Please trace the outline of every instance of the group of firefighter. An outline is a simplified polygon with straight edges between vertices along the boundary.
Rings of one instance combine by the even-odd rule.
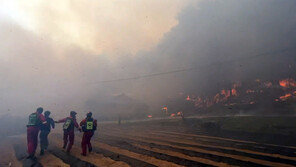
[[[91,112],[86,113],[86,118],[81,121],[80,124],[77,123],[76,118],[77,113],[75,111],[71,111],[69,117],[55,121],[50,117],[51,111],[45,111],[43,116],[43,108],[39,107],[35,112],[29,115],[29,121],[27,125],[27,139],[28,155],[27,159],[36,159],[35,154],[37,148],[38,142],[38,133],[40,140],[40,155],[44,155],[44,151],[48,149],[48,136],[51,130],[51,128],[55,129],[55,123],[63,123],[63,149],[69,154],[71,149],[74,142],[75,135],[74,130],[76,127],[80,132],[83,131],[83,135],[81,143],[82,151],[81,155],[86,156],[87,150],[88,147],[89,154],[92,150],[92,146],[90,142],[91,139],[94,134],[94,132],[97,128],[97,122],[92,116]]]

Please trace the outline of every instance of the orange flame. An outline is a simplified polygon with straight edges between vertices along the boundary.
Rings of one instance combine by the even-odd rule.
[[[240,92],[244,89],[240,89],[241,85],[240,81],[233,84],[231,88],[226,89],[222,89],[221,91],[217,93],[213,96],[206,96],[202,97],[191,95],[186,95],[185,100],[193,102],[195,107],[202,108],[209,107],[213,105],[218,103],[222,103],[226,105],[232,105],[231,101],[233,100],[231,99],[238,101],[235,97],[236,96],[238,96],[246,94],[257,93],[255,94],[261,93],[261,94],[268,91],[267,89],[256,89],[258,88],[244,90],[246,91],[244,92]],[[293,79],[283,79],[278,81],[280,86],[285,88],[290,88],[294,87],[296,88],[296,81]],[[273,100],[278,101],[282,101],[286,100],[292,97],[290,96],[296,97],[296,90],[291,90],[289,89],[289,93],[285,95],[277,98]],[[268,81],[261,81],[259,78],[254,81],[260,83],[260,86],[262,86],[266,88],[272,88],[275,83]],[[241,103],[252,104],[256,104],[256,102],[254,101],[246,101],[242,100]],[[179,115],[179,113],[176,114]]]
[[[221,90],[221,95],[223,95],[227,98],[230,97],[230,90],[223,90],[225,89]]]
[[[285,88],[294,87],[296,87],[296,81],[292,79],[284,79],[279,81],[279,85]]]
[[[231,91],[231,93],[233,96],[237,96],[238,94],[237,95],[237,91],[234,87]]]
[[[173,113],[169,116],[174,117],[177,115]]]
[[[289,93],[283,96],[278,97],[282,100],[285,100],[291,97],[293,95]]]

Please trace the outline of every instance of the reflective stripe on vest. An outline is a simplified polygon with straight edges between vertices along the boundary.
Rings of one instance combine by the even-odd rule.
[[[33,113],[29,115],[29,120],[28,125],[31,126],[37,126],[38,124],[38,117],[37,113]]]
[[[86,124],[86,129],[89,130],[93,130],[93,121],[87,121]]]
[[[69,118],[68,117],[65,123],[64,122],[63,128],[64,130],[68,130],[68,129],[70,126],[72,122],[73,121]]]

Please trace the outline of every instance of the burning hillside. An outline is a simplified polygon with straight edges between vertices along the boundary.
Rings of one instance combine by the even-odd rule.
[[[213,95],[204,96],[200,95],[187,95],[184,101],[188,101],[192,105],[194,105],[195,110],[206,110],[212,107],[219,106],[224,106],[228,107],[231,106],[235,106],[242,110],[255,109],[259,110],[264,107],[266,112],[265,114],[272,113],[276,113],[281,111],[281,114],[289,113],[292,113],[294,109],[292,106],[296,99],[296,81],[291,78],[286,78],[288,79],[283,79],[271,81],[264,81],[257,79],[251,83],[244,83],[238,82],[233,84],[232,87],[223,89],[219,92]],[[287,110],[283,113],[282,110]],[[290,105],[291,107],[286,108]]]

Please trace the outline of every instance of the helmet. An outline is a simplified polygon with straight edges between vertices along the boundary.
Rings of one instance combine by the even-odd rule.
[[[88,112],[86,115],[87,117],[91,117],[92,116],[92,112]]]
[[[76,116],[77,113],[75,111],[71,111],[70,114],[72,116]]]
[[[39,109],[38,107],[36,111],[40,114],[43,112],[43,108],[41,107],[39,107]]]
[[[45,111],[44,114],[46,116],[48,116],[52,113],[49,111]]]

